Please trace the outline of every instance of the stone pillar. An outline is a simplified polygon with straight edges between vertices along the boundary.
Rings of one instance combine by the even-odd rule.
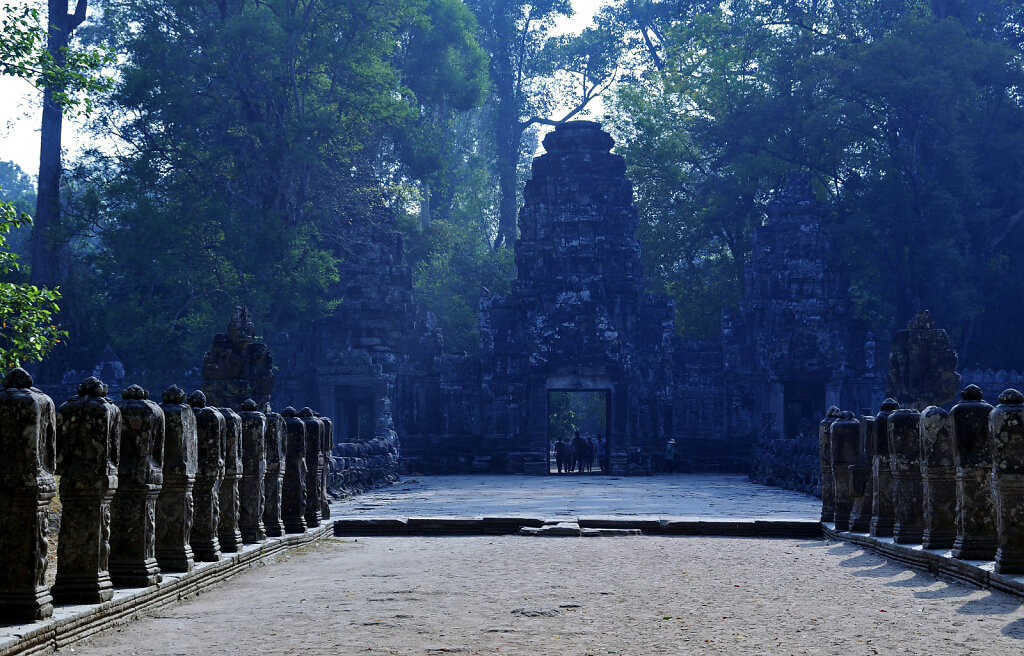
[[[57,546],[58,567],[52,593],[56,603],[100,603],[111,599],[113,592],[109,573],[111,502],[118,485],[118,468],[120,437],[120,409],[105,396],[108,387],[98,379],[91,377],[79,384],[77,396],[62,404],[57,414],[57,473],[60,477],[60,494],[63,511]]]
[[[330,519],[330,513],[328,489],[330,474],[330,467],[333,448],[333,424],[330,418],[323,416],[317,415],[324,427],[323,433],[321,487],[321,513],[324,520]]]
[[[121,416],[121,451],[118,472],[118,487],[112,502],[111,531],[110,576],[114,585],[121,587],[145,587],[159,583],[162,579],[155,554],[156,524],[156,503],[162,487],[165,428],[164,416],[160,407],[148,398],[148,392],[138,385],[132,385],[122,391],[122,401],[118,404]]]
[[[55,417],[54,404],[50,398],[32,386],[32,378],[23,369],[15,368],[3,380],[0,401],[0,522],[3,526],[0,532],[0,617],[9,622],[29,622],[50,617],[53,609],[50,591],[45,582],[47,563],[47,508],[57,489],[53,473],[55,462]]]
[[[286,533],[303,533],[306,529],[305,515],[306,511],[306,483],[307,477],[305,456],[306,426],[294,408],[290,406],[281,412],[286,428],[286,452],[285,471],[282,490],[282,519]]]
[[[239,525],[240,499],[239,493],[242,474],[242,430],[241,417],[228,407],[218,408],[225,420],[225,450],[224,454],[225,471],[219,494],[220,516],[218,526],[218,537],[221,551],[227,553],[238,552],[242,547],[242,537]]]
[[[193,490],[197,472],[197,431],[195,415],[186,402],[186,394],[180,387],[173,385],[162,394],[161,409],[164,413],[165,427],[164,478],[156,509],[156,557],[161,570],[167,572],[188,572],[194,568],[193,552],[190,543],[194,509]]]
[[[989,416],[993,407],[982,399],[982,390],[974,385],[969,385],[961,393],[962,400],[950,410],[951,435],[954,447],[954,459],[956,470],[956,490],[957,500],[956,523],[957,533],[953,547],[953,557],[965,560],[994,560],[997,544],[997,535],[995,501],[991,481],[993,461],[989,436]]]
[[[190,542],[195,560],[201,562],[214,562],[220,559],[221,552],[218,537],[219,515],[219,493],[224,474],[225,432],[225,421],[223,415],[215,408],[206,406],[206,396],[198,390],[189,395],[188,402],[195,414],[197,431],[197,474],[193,492],[195,513]]]
[[[850,469],[857,461],[860,427],[855,417],[851,411],[841,411],[838,419],[831,425],[830,436],[833,475],[835,482],[835,530],[845,531],[849,529],[853,499],[851,491]]]
[[[878,537],[892,537],[895,520],[894,495],[888,436],[888,419],[891,413],[900,407],[894,399],[886,398],[881,405],[880,411],[876,416],[874,426],[874,453],[872,465],[872,486],[873,490],[872,511],[869,534]]]
[[[1024,574],[1024,396],[1016,389],[1007,389],[999,397],[999,404],[991,411],[989,421],[994,462],[992,473],[992,487],[994,492],[997,524],[997,548],[995,556],[995,571],[1000,574]]]
[[[821,474],[822,511],[821,516],[821,522],[833,522],[835,518],[835,483],[832,471],[832,463],[830,430],[832,423],[838,418],[839,408],[833,405],[827,412],[825,418],[819,423],[819,459]]]
[[[870,527],[873,493],[871,481],[874,450],[875,417],[863,415],[860,419],[858,443],[857,462],[850,468],[851,486],[851,493],[853,497],[853,503],[850,520],[850,528],[851,532],[866,533]]]
[[[888,416],[888,433],[890,453],[890,465],[893,477],[895,520],[893,534],[895,542],[899,544],[916,544],[921,542],[924,530],[923,517],[922,480],[920,466],[920,411],[902,407]]]
[[[305,426],[305,449],[304,453],[306,468],[306,494],[305,517],[306,525],[311,528],[319,526],[322,516],[320,494],[323,456],[322,449],[322,435],[324,427],[320,420],[315,417],[313,411],[307,407],[303,407],[298,414]]]
[[[284,419],[279,413],[271,412],[269,404],[264,407],[267,424],[265,436],[266,470],[264,482],[265,490],[265,502],[263,520],[265,531],[268,536],[277,537],[284,535],[284,526],[281,513],[282,499],[282,487],[285,474],[287,437]]]
[[[954,465],[953,446],[948,411],[936,406],[929,406],[920,415],[920,463],[923,486],[923,507],[924,529],[922,542],[925,549],[947,549],[953,546],[956,535],[956,470]]]
[[[241,406],[242,446],[242,475],[240,493],[240,506],[239,525],[243,542],[248,543],[260,542],[266,539],[263,517],[265,504],[266,448],[265,442],[267,423],[265,415],[257,410],[257,404],[248,398]]]

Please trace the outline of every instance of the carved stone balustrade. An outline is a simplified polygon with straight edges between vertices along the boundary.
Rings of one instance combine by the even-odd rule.
[[[148,399],[148,393],[138,385],[132,385],[122,391],[122,399],[119,405],[121,417],[121,450],[118,471],[118,487],[111,504],[110,578],[115,586],[132,587],[143,587],[154,585],[162,580],[155,554],[156,526],[156,504],[162,485],[165,429],[163,413],[159,405]]]
[[[324,428],[322,436],[322,461],[320,479],[321,515],[324,520],[330,519],[330,512],[328,492],[328,486],[330,474],[330,463],[332,455],[333,445],[333,424],[330,418],[316,414],[317,418],[322,422]]]
[[[920,467],[920,412],[907,408],[902,408],[891,413],[888,418],[888,432],[890,455],[890,465],[893,477],[895,520],[893,534],[895,542],[901,544],[916,544],[921,542],[924,528],[923,519],[923,486]]]
[[[892,537],[895,520],[895,508],[888,436],[888,419],[891,413],[900,407],[894,399],[887,398],[882,403],[874,423],[874,452],[872,464],[872,479],[871,483],[873,491],[871,520],[869,530],[870,535],[878,537]]]
[[[840,411],[838,419],[831,425],[830,436],[832,468],[835,484],[835,525],[837,530],[848,530],[853,502],[850,480],[850,468],[857,463],[860,430],[858,421],[851,411]]]
[[[206,406],[206,396],[200,391],[194,391],[187,400],[196,418],[197,436],[197,474],[193,492],[194,504],[194,518],[190,541],[195,561],[214,562],[220,559],[221,552],[218,538],[219,512],[219,493],[224,474],[225,432],[225,421],[223,415],[215,408]]]
[[[873,497],[872,482],[872,467],[874,451],[875,433],[875,417],[871,416],[860,416],[857,456],[856,464],[850,466],[850,482],[853,501],[850,518],[850,531],[865,533],[869,531],[872,514],[872,501]]]
[[[922,540],[925,549],[946,549],[953,547],[956,536],[956,469],[954,465],[954,451],[950,427],[949,412],[937,406],[930,406],[922,412],[920,419],[920,463],[922,480],[924,529]]]
[[[281,512],[282,504],[282,489],[286,466],[286,455],[287,439],[286,426],[283,418],[279,413],[271,412],[268,403],[263,410],[267,421],[265,436],[266,470],[264,482],[265,488],[265,502],[263,518],[264,528],[267,535],[273,537],[284,536],[284,525]]]
[[[324,456],[322,449],[324,426],[309,407],[304,407],[299,412],[299,416],[305,426],[306,431],[305,435],[306,493],[305,515],[306,525],[311,528],[319,526],[322,518],[321,503],[321,473],[323,469]]]
[[[163,476],[163,485],[157,500],[156,513],[156,557],[161,570],[167,572],[188,572],[194,568],[193,552],[190,543],[194,509],[193,489],[197,473],[198,455],[196,418],[191,408],[186,402],[186,394],[180,387],[173,385],[162,393],[161,409],[164,413],[165,427],[165,442]]]
[[[78,386],[78,395],[63,403],[57,413],[57,473],[60,477],[62,517],[57,546],[58,567],[52,593],[55,603],[100,603],[112,599],[113,591],[109,573],[111,502],[117,488],[120,440],[120,409],[106,397],[108,387],[97,378],[89,377]]]
[[[243,543],[239,525],[240,513],[240,484],[242,476],[242,430],[241,417],[228,407],[218,408],[225,420],[225,450],[224,454],[225,471],[219,493],[220,516],[218,526],[218,537],[221,551],[227,553],[239,552]]]
[[[974,385],[968,385],[961,393],[962,400],[950,410],[951,435],[954,446],[954,461],[956,469],[956,490],[957,500],[956,523],[957,533],[953,547],[953,557],[966,560],[994,560],[997,544],[997,533],[995,503],[991,480],[992,468],[992,456],[989,435],[989,416],[993,407],[982,399],[982,390]]]
[[[240,504],[239,525],[243,542],[252,543],[264,541],[266,537],[263,519],[265,500],[264,480],[266,475],[266,446],[265,442],[267,423],[265,415],[257,410],[257,404],[248,398],[241,406],[242,458],[242,475],[240,491]]]
[[[286,533],[303,533],[306,529],[306,485],[307,477],[305,453],[306,435],[306,425],[293,407],[288,406],[281,412],[286,428],[286,455],[285,472],[282,490],[282,518]]]
[[[993,455],[992,484],[994,493],[997,523],[997,548],[995,556],[995,572],[1002,574],[1024,574],[1024,396],[1016,389],[1007,389],[999,397],[999,404],[991,411],[989,422]]]
[[[821,472],[821,483],[822,505],[821,522],[833,522],[835,518],[835,483],[832,471],[832,465],[830,429],[833,422],[838,418],[839,408],[833,406],[828,409],[825,418],[819,423],[819,460]]]
[[[45,584],[47,561],[47,508],[57,489],[53,473],[55,462],[55,417],[54,404],[50,398],[32,386],[32,377],[22,369],[16,368],[4,377],[0,394],[0,456],[4,465],[0,469],[0,521],[3,525],[0,535],[0,616],[8,621],[27,622],[50,617],[53,609],[49,588]]]

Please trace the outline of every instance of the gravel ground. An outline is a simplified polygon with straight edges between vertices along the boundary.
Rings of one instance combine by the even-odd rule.
[[[77,654],[419,654],[722,654],[1020,654],[1024,648],[1024,609],[1018,598],[942,580],[849,545],[810,540],[671,537],[540,538],[490,537],[326,539],[261,565],[202,595],[60,651]]]

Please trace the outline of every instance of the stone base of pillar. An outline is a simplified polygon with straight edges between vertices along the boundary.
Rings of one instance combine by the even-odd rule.
[[[0,590],[0,607],[5,622],[18,623],[26,623],[46,619],[52,616],[53,612],[52,598],[49,589],[45,587],[38,587],[22,591]]]
[[[898,522],[894,525],[893,534],[894,542],[898,544],[921,544],[923,537],[923,527],[917,524],[903,525]]]
[[[51,590],[51,594],[55,603],[64,604],[95,604],[109,601],[113,595],[113,585],[108,572],[103,572],[98,575],[89,576],[81,575],[62,576],[59,568],[54,586]]]
[[[195,565],[193,551],[190,545],[182,545],[181,548],[162,547],[157,547],[155,553],[158,564],[161,570],[167,572],[189,572],[193,570]]]
[[[286,534],[293,534],[304,533],[307,529],[304,517],[289,517],[285,516],[283,526]]]
[[[893,518],[882,518],[872,516],[869,528],[869,535],[876,537],[892,537],[895,523]]]
[[[193,553],[193,557],[196,562],[218,562],[222,556],[218,539],[215,537],[205,537],[194,538],[190,543]]]
[[[152,558],[140,562],[118,561],[111,560],[109,572],[110,578],[115,587],[149,587],[162,581],[161,571],[156,559]]]
[[[924,549],[948,549],[953,546],[956,538],[955,532],[951,531],[937,531],[930,528],[925,529],[922,535],[922,544]]]
[[[994,560],[997,548],[997,541],[995,536],[983,537],[970,537],[957,535],[953,544],[952,557],[962,560],[978,560],[989,561]]]
[[[262,523],[254,525],[243,525],[240,530],[242,542],[246,544],[258,543],[266,540],[267,536],[266,532]]]

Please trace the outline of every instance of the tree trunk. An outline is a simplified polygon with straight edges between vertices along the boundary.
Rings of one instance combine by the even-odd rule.
[[[40,138],[40,161],[36,212],[31,240],[31,282],[38,286],[52,286],[57,283],[57,255],[59,246],[51,241],[49,233],[60,222],[60,182],[62,170],[61,155],[63,109],[55,98],[57,90],[48,85],[45,89]],[[78,0],[74,14],[68,14],[68,0],[48,0],[48,33],[47,48],[56,66],[62,66],[65,62],[65,50],[69,43],[72,32],[84,21],[87,8],[87,0]]]

